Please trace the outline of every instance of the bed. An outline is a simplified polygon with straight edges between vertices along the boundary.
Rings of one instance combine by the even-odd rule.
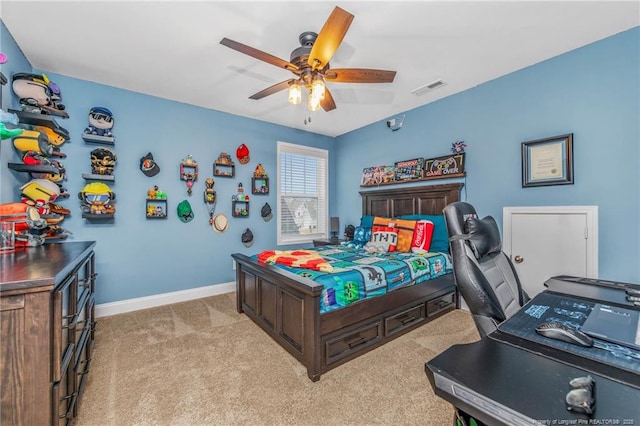
[[[361,300],[342,308],[321,313],[323,284],[274,265],[265,264],[254,257],[234,252],[232,256],[236,263],[236,303],[237,311],[246,315],[306,367],[308,377],[313,381],[319,380],[322,374],[396,338],[458,307],[458,297],[452,273],[445,274],[421,283],[399,288],[378,296]],[[458,201],[462,183],[362,191],[362,216],[397,217],[407,215],[440,215],[447,204]]]

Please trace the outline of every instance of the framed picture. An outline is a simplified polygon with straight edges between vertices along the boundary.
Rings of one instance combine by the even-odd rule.
[[[573,165],[573,134],[567,134],[549,138],[530,141],[522,143],[522,187],[530,187],[569,184],[574,184]]]

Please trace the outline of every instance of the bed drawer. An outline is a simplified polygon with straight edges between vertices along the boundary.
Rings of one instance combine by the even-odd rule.
[[[421,322],[425,319],[425,303],[420,303],[420,304],[401,312],[387,318],[385,318],[385,326],[386,336],[392,335],[414,325],[415,324]]]
[[[378,321],[366,325],[333,338],[326,340],[325,345],[325,359],[327,366],[376,343],[380,342],[382,338],[382,321]]]
[[[431,300],[427,302],[427,317],[430,317],[450,308],[455,305],[455,291],[444,295],[438,298]]]

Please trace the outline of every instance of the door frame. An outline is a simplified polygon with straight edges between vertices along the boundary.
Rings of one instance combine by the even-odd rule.
[[[503,207],[503,251],[512,259],[511,240],[512,215],[517,214],[585,214],[589,234],[587,240],[586,254],[587,268],[587,278],[598,278],[598,206],[531,206],[527,207]]]

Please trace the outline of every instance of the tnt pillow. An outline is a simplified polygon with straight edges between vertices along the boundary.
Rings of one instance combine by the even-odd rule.
[[[373,226],[383,226],[392,227],[398,229],[398,239],[396,251],[406,253],[411,251],[411,246],[413,239],[414,229],[416,224],[416,220],[406,220],[394,218],[386,218],[375,216],[373,222]]]
[[[370,253],[374,253],[395,252],[398,240],[398,229],[396,228],[384,226],[373,226],[372,230],[371,239],[363,248]]]
[[[411,252],[416,253],[424,253],[429,252],[432,238],[434,230],[434,226],[433,222],[426,220],[420,220],[416,222],[411,248]]]

